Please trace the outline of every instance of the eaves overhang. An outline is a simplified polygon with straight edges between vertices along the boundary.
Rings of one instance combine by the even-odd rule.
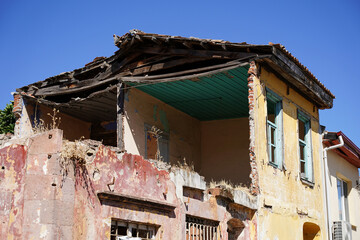
[[[268,58],[259,59],[259,63],[263,66],[268,69],[291,87],[297,91],[301,95],[305,98],[312,102],[320,109],[328,109],[332,108],[335,96],[322,84],[318,80],[314,80],[314,78],[307,72],[303,70],[290,58],[280,50],[274,47],[272,56]]]
[[[103,57],[98,58],[81,68],[68,72],[63,73],[18,89],[17,91],[40,98],[56,102],[61,101],[66,102],[79,97],[83,98],[94,92],[103,90],[127,79],[127,81],[139,79],[146,81],[162,76],[162,81],[167,81],[163,76],[172,76],[173,80],[186,78],[188,73],[190,78],[196,74],[205,74],[216,69],[221,70],[220,65],[224,68],[232,64],[247,64],[252,61],[256,61],[261,66],[269,67],[283,80],[320,109],[331,108],[333,104],[334,95],[303,65],[281,45],[277,44],[261,45],[256,45],[245,43],[234,43],[221,40],[191,38],[145,33],[137,30],[133,30],[121,37],[114,36],[115,44],[119,49],[114,55],[107,58]]]
[[[341,135],[344,141],[344,145],[342,147],[331,150],[333,151],[341,157],[343,158],[355,167],[360,168],[360,151],[359,147],[348,138],[343,132],[339,131],[340,132],[328,132],[328,134],[324,136],[323,142],[325,146],[330,147],[328,146],[333,146],[339,144],[340,142],[338,138]],[[333,136],[336,135],[336,139],[334,139],[330,136]],[[325,136],[329,136],[328,138]]]
[[[214,55],[212,57],[223,58],[238,58],[245,53],[251,53],[255,55],[248,60],[256,60],[257,62],[271,67],[278,76],[305,97],[316,105],[320,109],[327,109],[332,108],[335,97],[308,69],[281,44],[255,45],[244,42],[240,43],[235,43],[222,40],[203,39],[192,37],[188,38],[179,36],[175,36],[147,33],[137,30],[132,30],[121,37],[115,37],[115,45],[119,47],[119,51],[131,48],[135,46],[148,52],[149,51],[172,54],[184,54],[196,56],[201,52]],[[151,48],[147,47],[150,42]]]

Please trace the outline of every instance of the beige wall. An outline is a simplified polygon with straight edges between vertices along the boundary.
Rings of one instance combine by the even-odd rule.
[[[56,114],[57,120],[56,119],[57,124],[60,120],[59,129],[63,129],[63,134],[64,138],[72,141],[77,140],[83,137],[86,139],[90,139],[91,123],[83,121],[74,117],[68,115],[60,112]],[[38,116],[35,117],[38,119],[43,119],[45,126],[50,130],[52,122],[52,117],[47,114],[53,115],[53,109],[49,107],[39,104],[37,107],[32,105],[26,105],[26,110],[27,114],[30,119],[34,119],[35,113],[34,109],[37,108],[36,113]]]
[[[198,171],[200,167],[200,121],[176,109],[153,97],[137,89],[131,89],[126,93],[125,102],[125,122],[124,127],[125,137],[125,148],[128,153],[137,154],[145,156],[145,135],[144,124],[155,126],[165,132],[169,130],[169,144],[170,162],[173,163],[182,162],[185,160],[189,163],[193,162]]]
[[[360,192],[355,188],[357,179],[359,181],[359,176],[358,169],[354,166],[341,157],[333,151],[328,151],[328,164],[330,175],[329,198],[330,214],[330,218],[331,222],[339,220],[339,212],[337,182],[337,177],[347,182],[349,190],[348,201],[350,224],[356,227],[356,231],[352,230],[352,239],[360,239]]]
[[[310,222],[320,226],[320,239],[325,239],[325,223],[323,201],[323,191],[321,178],[320,151],[321,151],[319,130],[318,109],[310,102],[291,88],[287,95],[287,85],[273,74],[262,67],[260,79],[255,79],[255,126],[255,150],[260,189],[260,202],[262,206],[259,210],[259,239],[303,239],[302,230],[305,222]],[[266,129],[266,96],[265,87],[270,89],[282,98],[283,108],[283,150],[284,154],[283,161],[285,165],[285,169],[278,169],[268,164],[267,140]],[[298,131],[297,108],[311,116],[311,134],[312,154],[314,178],[314,186],[312,187],[300,180],[298,140]],[[273,226],[283,226],[288,229],[295,229],[300,230],[296,233],[291,231],[279,231]]]
[[[145,135],[144,124],[155,126],[165,132],[169,129],[169,146],[170,162],[174,164],[185,159],[189,163],[193,162],[195,169],[209,181],[214,180],[218,181],[223,180],[230,181],[235,184],[243,183],[249,184],[250,165],[249,162],[249,131],[248,118],[211,121],[202,122],[137,89],[132,89],[126,93],[125,102],[125,121],[124,126],[125,138],[125,148],[128,153],[137,154],[145,156]]]
[[[201,122],[201,175],[205,176],[206,180],[210,181],[211,180],[219,181],[224,179],[230,181],[234,184],[243,183],[249,185],[250,181],[249,174],[250,176],[249,149],[249,129],[248,118],[239,118],[241,119],[218,120]]]

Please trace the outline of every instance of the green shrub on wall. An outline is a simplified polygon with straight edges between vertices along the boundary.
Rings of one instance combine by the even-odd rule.
[[[11,100],[10,104],[7,104],[6,107],[2,110],[0,110],[0,134],[9,133],[14,133],[15,120],[14,116],[12,112],[13,108],[13,103]]]

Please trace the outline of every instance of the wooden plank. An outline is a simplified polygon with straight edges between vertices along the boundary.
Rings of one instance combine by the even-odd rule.
[[[121,60],[118,60],[121,58],[117,58],[116,60],[109,63],[110,65],[103,73],[99,74],[99,78],[104,79],[121,71],[126,65],[130,63],[141,55],[141,53],[140,52],[137,52],[133,53],[128,53],[130,54]]]
[[[153,64],[163,61],[167,60],[168,59],[173,58],[173,56],[168,56],[154,55],[156,56],[145,58],[147,59],[142,59],[131,63],[123,67],[125,68],[123,69],[130,70],[134,69],[139,68]]]
[[[259,55],[255,53],[243,52],[230,52],[226,51],[206,50],[185,49],[163,48],[165,47],[155,46],[153,47],[140,47],[135,50],[143,53],[163,55],[182,56],[203,57],[217,58],[230,59],[235,59],[247,57],[255,57]]]
[[[144,74],[160,70],[167,69],[179,66],[190,63],[198,62],[210,59],[208,58],[184,58],[182,59],[178,59],[170,61],[163,62],[157,63],[152,65],[139,68],[138,68],[134,70],[132,75],[134,76],[142,74]]]
[[[125,92],[124,90],[125,84],[123,83],[119,83],[117,89],[117,146],[121,152],[125,150],[124,141],[124,96]]]
[[[208,47],[206,42],[202,41],[200,42],[200,46],[207,50],[210,48]]]
[[[114,114],[113,117],[115,119],[116,112],[116,108],[115,101],[113,107],[111,107],[111,105],[100,104],[93,101],[87,101],[85,102],[74,104],[71,107],[71,108],[79,110],[83,110],[88,111],[92,110],[96,111],[100,114],[106,114],[104,113]]]
[[[233,69],[235,68],[244,66],[249,64],[247,62],[241,63],[237,62],[239,63],[235,63],[226,65],[222,65],[220,68],[217,64],[217,66],[212,66],[212,68],[208,67],[200,69],[196,69],[179,72],[170,74],[165,74],[147,77],[121,77],[119,78],[123,81],[137,83],[152,83],[169,82],[174,81],[185,80],[202,77]],[[190,74],[194,72],[196,73],[194,74]],[[199,72],[199,70],[203,70]]]
[[[292,61],[279,51],[274,51],[275,56],[271,57],[271,61],[280,67],[282,71],[284,71],[295,80],[297,81],[297,85],[302,85],[305,89],[305,94],[313,96],[313,101],[317,102],[322,108],[331,108],[333,104],[333,100],[331,96],[313,80],[310,80],[309,77],[306,77],[301,69]]]
[[[296,80],[287,72],[269,58],[270,59],[265,59],[260,63],[263,68],[272,73],[287,84],[290,88],[294,90],[306,99],[313,103],[320,108],[326,108],[323,101],[317,96],[310,91],[307,87],[300,82]]]
[[[45,88],[40,89],[33,95],[38,96],[54,96],[59,95],[70,94],[79,92],[91,89],[118,80],[119,76],[115,76],[104,80],[98,78],[80,81],[78,84],[70,88],[69,88],[65,86],[57,85]]]

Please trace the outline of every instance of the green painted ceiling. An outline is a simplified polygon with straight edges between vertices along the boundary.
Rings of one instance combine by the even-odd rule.
[[[247,78],[248,66],[245,66],[223,72],[194,80],[187,80],[172,82],[152,84],[153,85],[138,86],[137,88],[148,94],[149,94],[158,99],[189,115],[202,121],[237,118],[248,116],[248,95]]]

